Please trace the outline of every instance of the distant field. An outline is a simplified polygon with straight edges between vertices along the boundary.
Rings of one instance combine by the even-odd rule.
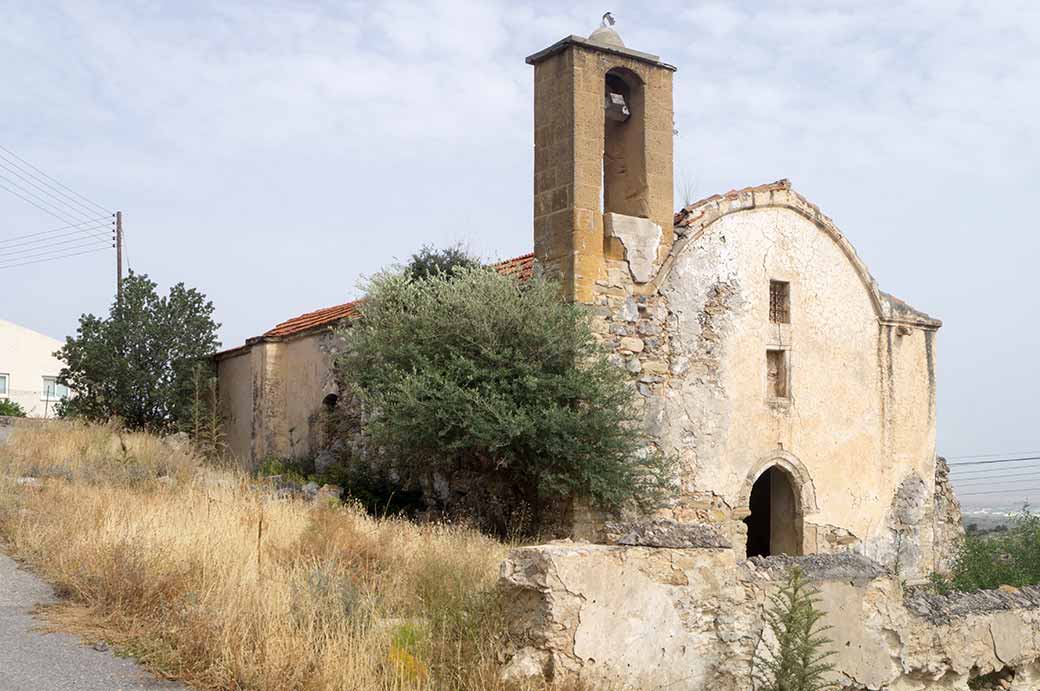
[[[1001,527],[1007,527],[1010,523],[1013,517],[1010,513],[1004,514],[985,512],[972,512],[963,514],[962,521],[966,530],[971,530],[970,526],[975,525],[978,532],[990,532]]]

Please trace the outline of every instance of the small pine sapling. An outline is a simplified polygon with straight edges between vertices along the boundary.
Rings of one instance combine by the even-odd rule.
[[[817,592],[808,582],[799,568],[795,567],[789,573],[786,583],[770,596],[770,604],[765,614],[766,622],[777,641],[762,661],[768,682],[759,691],[826,691],[837,688],[827,678],[835,667],[827,660],[835,654],[827,649],[832,642],[824,633],[831,627],[820,624],[826,613],[817,608],[819,600]]]

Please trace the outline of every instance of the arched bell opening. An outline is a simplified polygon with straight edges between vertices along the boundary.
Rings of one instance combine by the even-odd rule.
[[[608,71],[605,76],[605,113],[602,193],[603,213],[611,212],[648,219],[650,213],[647,181],[644,85],[639,76],[630,70],[618,67]]]

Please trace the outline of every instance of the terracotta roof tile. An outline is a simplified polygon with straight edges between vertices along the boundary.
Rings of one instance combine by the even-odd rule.
[[[280,337],[292,335],[318,327],[334,323],[340,320],[357,317],[360,313],[359,306],[361,300],[356,300],[347,303],[326,308],[304,314],[280,323],[262,335],[266,337]]]
[[[527,280],[531,278],[533,274],[534,260],[534,253],[530,253],[507,260],[501,261],[491,266],[502,275],[514,277],[520,280]]]
[[[263,334],[263,337],[282,337],[291,336],[324,326],[331,325],[344,319],[353,319],[360,315],[361,299],[311,312],[298,316],[278,324],[273,328]],[[496,263],[491,266],[502,275],[514,277],[520,280],[527,280],[533,275],[534,255],[531,253]]]
[[[772,183],[731,190],[723,194],[716,194],[697,201],[688,205],[676,213],[674,217],[674,226],[686,226],[696,220],[700,207],[712,202],[727,199],[735,199],[747,194],[791,189],[791,182],[785,178]]]

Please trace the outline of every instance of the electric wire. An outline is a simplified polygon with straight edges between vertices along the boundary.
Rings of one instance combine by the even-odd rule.
[[[73,198],[50,185],[39,183],[40,178],[29,173],[20,168],[9,165],[9,161],[0,152],[0,170],[15,176],[39,192],[34,192],[37,196],[41,194],[55,205],[66,209],[71,213],[87,217],[95,215],[98,211]],[[12,184],[22,185],[11,180]]]
[[[1011,490],[1006,489],[1000,490],[975,491],[969,492],[957,492],[957,497],[968,496],[991,495],[994,494],[1002,494],[1006,495],[1011,494]],[[1025,492],[1040,491],[1040,487],[1029,487],[1018,490],[1018,492]],[[1018,497],[1022,495],[1014,495]]]
[[[33,239],[24,240],[20,242],[10,243],[5,244],[0,241],[0,251],[6,250],[17,247],[30,248],[35,245],[45,245],[52,242],[57,239],[70,236],[83,238],[86,237],[95,237],[99,239],[112,239],[114,236],[114,230],[110,224],[100,224],[93,226],[55,234],[50,236]]]
[[[40,259],[11,264],[0,264],[0,270],[35,264],[72,257],[103,251],[111,248],[108,247],[99,247],[99,248],[61,255],[44,259]]]
[[[67,223],[73,223],[88,220],[89,217],[79,210],[74,209],[39,194],[21,185],[16,181],[2,174],[0,169],[0,181],[4,182],[6,189],[13,194],[58,218],[62,219]]]
[[[110,245],[114,240],[110,237],[104,236],[92,236],[86,237],[82,236],[78,236],[44,246],[29,247],[7,251],[7,248],[0,248],[0,257],[39,252],[43,251],[47,251],[54,247],[76,243],[89,242],[103,242]],[[1,258],[0,261],[6,261]]]
[[[112,215],[112,211],[70,188],[29,162],[22,158],[6,147],[0,144],[0,151],[5,152],[22,163],[29,168],[33,170],[81,200],[91,205],[105,214]]]
[[[1005,458],[985,460],[971,461],[948,464],[952,470],[958,467],[967,466],[998,464],[1028,461],[1033,461],[1040,460],[1040,456],[1026,456],[1028,457],[1012,458]]]
[[[1013,473],[1005,475],[993,476],[984,476],[961,479],[954,479],[954,486],[963,486],[978,483],[998,484],[1004,482],[1014,481],[1019,482],[1018,478],[1031,478],[1040,479],[1039,470],[1034,470],[1024,473]]]
[[[40,210],[66,223],[75,223],[77,219],[71,219],[65,216],[63,212],[53,210],[41,205],[32,199],[7,186],[2,182],[0,182],[0,188],[19,198]]]
[[[0,245],[8,244],[14,241],[37,236],[43,236],[64,231],[79,229],[80,227],[98,224],[114,224],[114,220],[106,216],[100,217],[43,231],[34,232],[8,238],[0,239]]]
[[[0,258],[0,262],[6,262],[25,259],[31,259],[45,256],[51,254],[64,252],[70,250],[85,248],[99,245],[100,241],[96,240],[92,240],[79,245],[75,245],[56,249],[52,249],[42,250],[38,252],[11,257]],[[115,247],[111,244],[107,242],[101,244],[102,247]]]
[[[60,220],[66,225],[57,228],[0,239],[0,270],[42,263],[103,251],[114,247],[113,212],[95,201],[77,192],[4,146],[0,144],[0,188],[43,212]]]
[[[946,457],[946,461],[954,461],[978,459],[989,458],[1005,457],[1029,454],[1040,454],[1040,450],[1028,450],[1024,451],[1012,451],[996,453],[987,453],[970,455],[956,456],[950,456]]]
[[[969,479],[976,476],[984,476],[993,477],[1000,476],[1009,472],[1016,472],[1026,470],[1040,470],[1040,466],[1036,464],[1025,464],[1027,465],[1011,466],[1004,468],[987,468],[971,469],[960,472],[956,474],[951,474],[951,478],[956,479]]]

